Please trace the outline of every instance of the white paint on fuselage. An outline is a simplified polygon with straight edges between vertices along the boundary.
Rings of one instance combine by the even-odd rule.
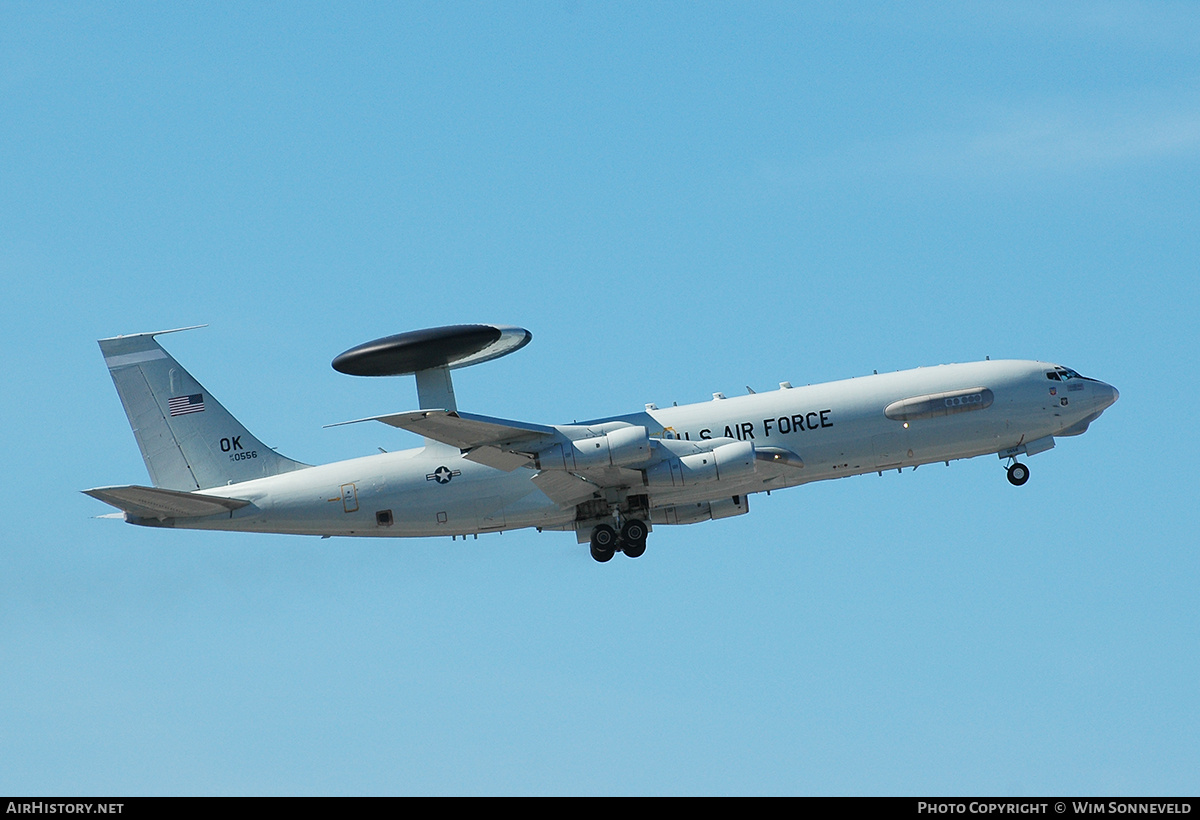
[[[251,500],[252,504],[226,517],[216,516],[186,523],[194,528],[323,535],[388,536],[458,535],[535,526],[560,526],[574,519],[574,510],[563,511],[549,501],[530,480],[534,472],[525,469],[508,473],[469,461],[443,448],[433,447],[378,454],[204,491],[210,494]],[[380,525],[378,514],[390,512],[392,524]],[[443,484],[436,479],[443,467],[450,479]]]
[[[1099,413],[1115,399],[1115,391],[1104,383],[1081,378],[1072,389],[1045,377],[1053,365],[1027,361],[990,361],[931,367],[659,409],[587,423],[590,427],[624,422],[648,427],[651,437],[671,436],[694,441],[728,436],[764,447],[781,447],[799,454],[805,467],[771,473],[777,477],[766,484],[757,473],[741,480],[651,493],[651,506],[701,502],[846,476],[1002,452],[1059,433]],[[326,535],[393,536],[457,535],[528,527],[569,528],[576,517],[574,508],[560,509],[530,481],[536,471],[528,467],[505,472],[466,460],[452,448],[437,446],[369,456],[202,491],[253,502],[231,514],[177,523],[192,528]],[[886,418],[883,408],[900,399],[970,388],[988,388],[995,396],[988,408],[906,423]],[[646,493],[646,488],[634,486],[629,492]]]

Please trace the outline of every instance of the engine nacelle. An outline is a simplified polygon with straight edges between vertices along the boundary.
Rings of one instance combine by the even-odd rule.
[[[615,429],[604,435],[557,444],[537,454],[537,465],[539,469],[565,470],[572,471],[596,468],[629,466],[645,462],[651,457],[651,445],[647,429],[641,425]]]
[[[650,521],[655,524],[688,524],[708,520],[714,520],[748,513],[748,496],[740,495],[708,502],[702,502],[669,506],[653,509],[650,514]]]
[[[694,486],[700,484],[738,479],[754,473],[756,462],[754,448],[750,442],[742,441],[723,444],[708,451],[690,454],[668,459],[651,466],[644,471],[644,484],[653,488],[674,488]]]

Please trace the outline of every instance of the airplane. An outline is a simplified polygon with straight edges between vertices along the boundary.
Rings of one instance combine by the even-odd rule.
[[[572,532],[598,562],[643,555],[653,526],[690,524],[748,513],[750,495],[825,480],[992,454],[1007,462],[1007,479],[1017,487],[1029,480],[1029,468],[1019,459],[1052,449],[1057,438],[1081,435],[1120,396],[1114,387],[1065,367],[1034,361],[999,360],[934,366],[798,387],[782,381],[777,389],[671,407],[646,406],[641,412],[568,424],[537,424],[458,411],[450,371],[508,355],[530,342],[530,331],[505,325],[454,325],[400,333],[351,348],[332,360],[336,371],[358,376],[416,375],[419,408],[341,423],[377,422],[424,436],[424,446],[313,466],[282,456],[248,431],[158,343],[157,337],[177,330],[123,335],[98,341],[153,484],[100,487],[83,492],[122,511],[106,516],[149,527],[340,536],[460,537],[524,528]]]

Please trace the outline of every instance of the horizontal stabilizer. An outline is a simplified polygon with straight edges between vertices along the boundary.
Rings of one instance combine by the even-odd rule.
[[[203,517],[221,513],[227,513],[252,503],[246,500],[141,486],[120,486],[90,489],[82,492],[136,517],[158,519]]]

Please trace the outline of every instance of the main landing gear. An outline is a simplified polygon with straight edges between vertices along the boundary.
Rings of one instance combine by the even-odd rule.
[[[619,535],[613,527],[607,524],[599,524],[593,529],[590,540],[590,553],[597,562],[608,562],[618,550],[624,552],[627,557],[634,558],[640,557],[645,552],[648,529],[645,523],[636,519],[625,520]]]
[[[1007,477],[1009,482],[1015,486],[1022,486],[1028,481],[1030,474],[1028,467],[1022,463],[1014,461],[1007,469]]]

